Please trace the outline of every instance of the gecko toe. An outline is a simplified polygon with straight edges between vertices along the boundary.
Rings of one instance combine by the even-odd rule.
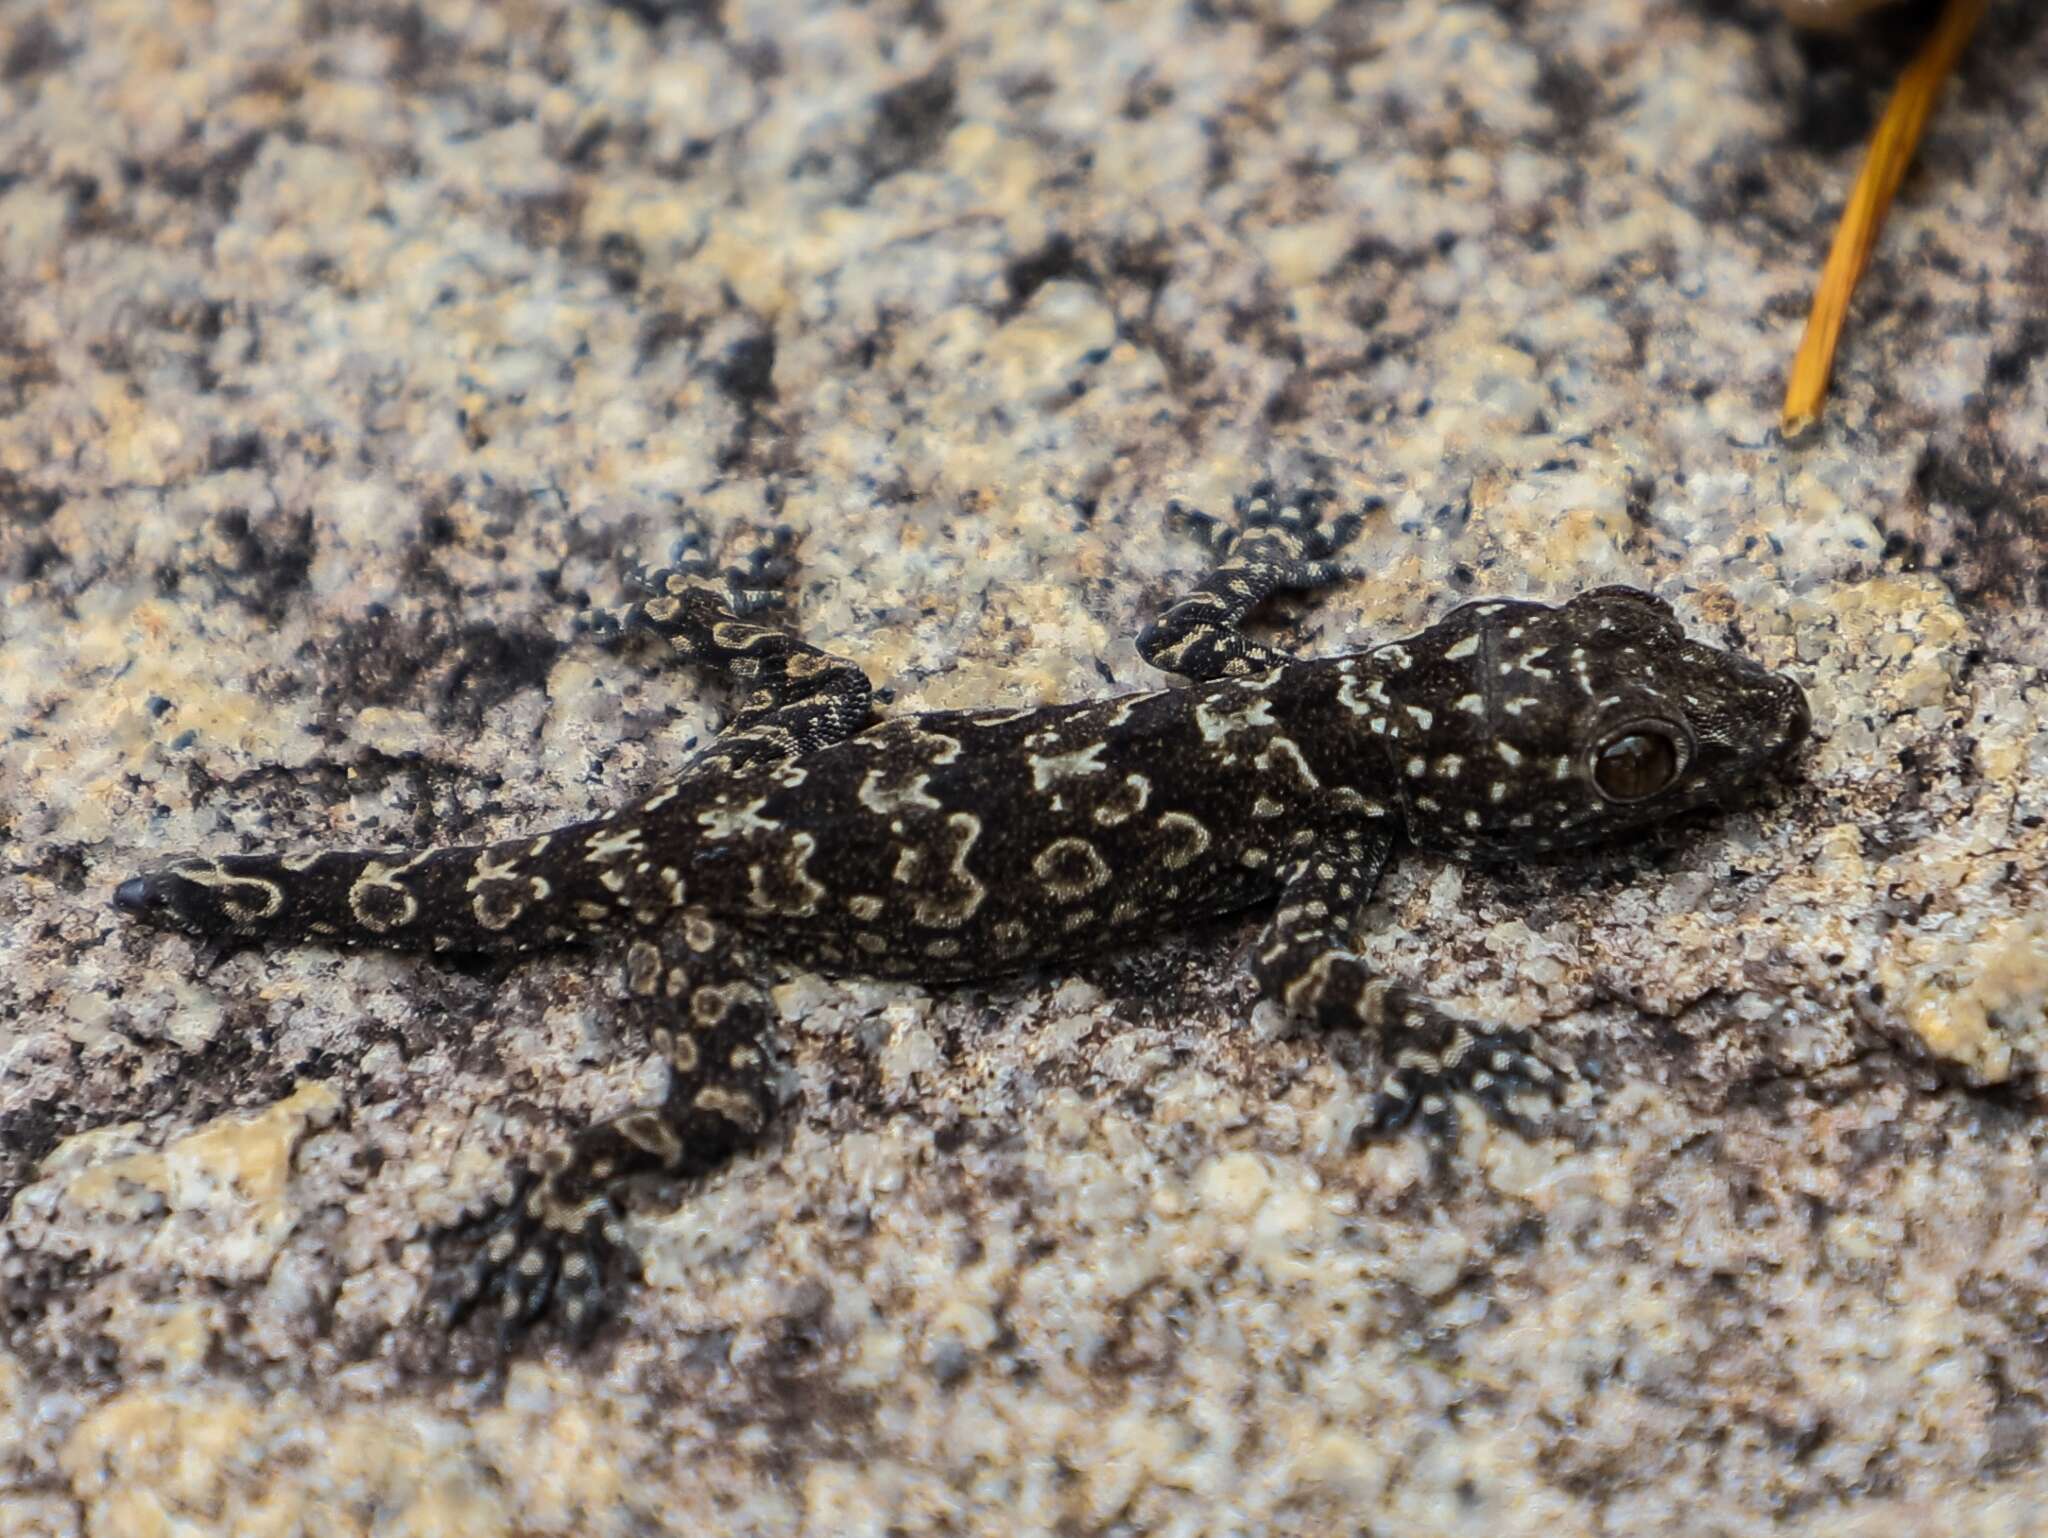
[[[608,1310],[609,1279],[629,1253],[615,1204],[606,1196],[571,1205],[562,1200],[548,1180],[521,1173],[512,1183],[510,1195],[492,1204],[481,1216],[458,1226],[479,1245],[474,1256],[455,1273],[457,1279],[434,1308],[437,1324],[453,1330],[473,1315],[489,1315],[502,1347],[549,1317],[558,1320],[572,1343],[586,1342]]]
[[[1564,1078],[1537,1054],[1531,1035],[1519,1029],[1479,1030],[1459,1025],[1441,1051],[1411,1047],[1399,1052],[1354,1134],[1354,1147],[1374,1141],[1417,1121],[1432,1140],[1454,1136],[1458,1128],[1454,1097],[1462,1095],[1473,1100],[1489,1120],[1524,1137],[1540,1136],[1542,1127],[1516,1104],[1517,1097],[1534,1094],[1555,1105]]]
[[[1368,515],[1385,504],[1378,498],[1369,498],[1357,508],[1328,519],[1324,514],[1334,494],[1323,488],[1279,489],[1271,482],[1261,482],[1239,500],[1236,510],[1237,548],[1241,556],[1257,555],[1277,567],[1282,587],[1313,589],[1339,581],[1350,573],[1333,559],[1355,537]]]

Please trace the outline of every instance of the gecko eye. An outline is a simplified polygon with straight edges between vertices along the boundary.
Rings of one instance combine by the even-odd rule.
[[[1595,752],[1592,768],[1593,779],[1600,792],[1612,802],[1639,801],[1669,788],[1678,778],[1685,756],[1679,740],[1658,723],[1637,723],[1604,742]]]

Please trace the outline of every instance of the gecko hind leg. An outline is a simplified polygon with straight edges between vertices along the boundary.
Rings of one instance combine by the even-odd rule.
[[[1164,609],[1136,641],[1140,654],[1153,666],[1200,682],[1266,671],[1292,659],[1244,636],[1240,628],[1252,611],[1279,590],[1309,590],[1333,584],[1348,575],[1333,557],[1350,541],[1368,513],[1381,505],[1377,499],[1325,523],[1322,512],[1330,494],[1315,489],[1284,494],[1264,480],[1236,500],[1232,523],[1175,502],[1168,504],[1168,518],[1190,530],[1218,562],[1196,588]]]
[[[617,1273],[629,1263],[621,1203],[628,1189],[649,1176],[692,1177],[710,1173],[759,1140],[776,1111],[775,1072],[768,1050],[770,1006],[738,944],[696,911],[686,911],[671,931],[629,945],[624,969],[629,1011],[641,1015],[657,1050],[667,1059],[671,1079],[664,1100],[592,1124],[545,1153],[533,1166],[515,1165],[483,1214],[458,1226],[476,1235],[479,1248],[437,1307],[440,1321],[450,1327],[482,1308],[494,1313],[501,1338],[520,1333],[552,1309],[572,1339],[585,1340],[607,1312]]]
[[[1457,1018],[1374,974],[1348,942],[1355,916],[1367,903],[1393,848],[1392,826],[1366,822],[1295,862],[1284,871],[1279,905],[1255,947],[1253,971],[1263,993],[1279,1002],[1288,1014],[1325,1029],[1367,1029],[1381,1041],[1388,1069],[1353,1140],[1360,1145],[1415,1121],[1441,1140],[1456,1130],[1455,1095],[1469,1095],[1489,1118],[1531,1138],[1541,1130],[1514,1103],[1527,1091],[1555,1101],[1562,1076],[1539,1056],[1530,1033],[1516,1028],[1485,1028]]]

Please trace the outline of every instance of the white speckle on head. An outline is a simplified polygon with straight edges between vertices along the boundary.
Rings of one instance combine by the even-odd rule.
[[[1570,778],[1572,771],[1572,759],[1568,756],[1559,756],[1553,762],[1553,778],[1557,780],[1564,780]]]
[[[1506,783],[1501,781],[1494,781],[1489,788],[1489,798],[1493,803],[1498,804],[1504,801],[1508,792],[1508,787]]]
[[[1458,641],[1445,650],[1443,655],[1446,660],[1460,660],[1473,655],[1480,649],[1480,637],[1476,632]]]
[[[1443,755],[1437,765],[1437,774],[1443,778],[1456,779],[1462,771],[1464,761],[1461,755],[1455,754]]]
[[[1469,809],[1463,815],[1464,824],[1469,828],[1474,829],[1480,828],[1482,819],[1478,811]]]
[[[1484,702],[1482,696],[1477,693],[1467,693],[1459,698],[1455,703],[1455,708],[1476,715],[1484,714]]]
[[[1501,760],[1512,767],[1518,767],[1523,761],[1523,754],[1512,744],[1503,738],[1493,743],[1494,751]]]
[[[1433,723],[1433,713],[1426,708],[1414,705],[1408,705],[1404,707],[1409,715],[1421,729],[1426,730],[1430,729]]]
[[[1422,757],[1418,755],[1409,758],[1405,766],[1407,774],[1411,777],[1421,777],[1427,771],[1427,761]]]
[[[1536,707],[1539,703],[1538,698],[1531,696],[1517,696],[1504,702],[1503,707],[1504,712],[1510,715],[1519,715],[1523,710]]]

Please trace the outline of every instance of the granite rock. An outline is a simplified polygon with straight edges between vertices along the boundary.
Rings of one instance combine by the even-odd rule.
[[[2048,1495],[2042,1073],[2048,1062],[2048,37],[2037,7],[1997,7],[1941,109],[1857,302],[1824,427],[1796,448],[1773,434],[1783,367],[1897,49],[1800,45],[1762,5],[902,0],[409,0],[358,6],[243,0],[22,0],[0,11],[0,1271],[0,1532],[26,1535],[747,1533],[2024,1534]],[[1278,617],[1289,644],[1328,650],[1417,627],[1465,597],[1635,581],[1810,689],[1818,730],[1796,776],[1755,805],[1538,869],[1401,864],[1373,908],[1369,955],[1466,1012],[1537,1028],[1587,1074],[1541,1140],[1470,1126],[1442,1179],[1412,1141],[1352,1151],[1370,1053],[1274,1031],[1241,977],[1248,920],[1065,971],[944,993],[795,974],[777,984],[794,1105],[764,1152],[633,1220],[646,1282],[588,1352],[540,1342],[492,1373],[416,1322],[432,1230],[557,1130],[634,1099],[648,1065],[606,1030],[611,977],[568,956],[501,968],[311,950],[242,952],[200,976],[185,942],[135,931],[105,906],[113,882],[167,850],[456,837],[542,828],[631,797],[705,740],[722,706],[689,678],[611,661],[576,639],[571,616],[692,505],[733,549],[774,519],[800,534],[799,626],[862,663],[899,709],[1081,698],[1147,682],[1129,638],[1201,557],[1160,519],[1171,496],[1214,507],[1264,473],[1388,499],[1359,548],[1369,579]]]

